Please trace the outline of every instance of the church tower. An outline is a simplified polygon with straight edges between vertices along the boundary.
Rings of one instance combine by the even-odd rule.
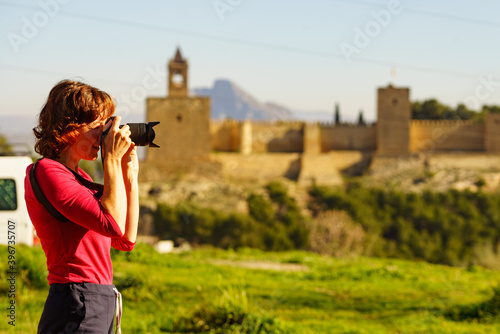
[[[168,96],[173,97],[188,97],[188,64],[187,60],[183,58],[178,46],[174,58],[169,61],[168,68],[169,73],[168,92]]]

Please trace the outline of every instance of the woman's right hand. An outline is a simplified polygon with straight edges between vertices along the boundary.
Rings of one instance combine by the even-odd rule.
[[[120,128],[121,116],[117,116],[110,122],[109,128],[109,132],[104,136],[103,143],[103,150],[104,158],[110,158],[120,160],[126,155],[129,150],[132,144],[130,137],[131,133],[129,126],[125,125]]]
[[[127,222],[129,219],[129,207],[127,198],[129,189],[125,183],[122,167],[122,161],[133,147],[130,137],[130,130],[128,124],[120,128],[120,124],[121,118],[117,116],[108,125],[109,132],[103,138],[104,174],[104,190],[101,199],[101,205],[112,215],[124,235],[127,231]],[[135,212],[135,205],[132,211]],[[134,234],[129,236],[133,238]]]

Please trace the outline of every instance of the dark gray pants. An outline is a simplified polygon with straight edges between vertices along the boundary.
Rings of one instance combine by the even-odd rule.
[[[51,284],[49,292],[39,324],[38,329],[38,334],[55,334],[86,333],[113,334],[113,328],[115,312],[115,294],[113,290],[114,285],[104,285],[88,283],[71,283],[67,284]]]

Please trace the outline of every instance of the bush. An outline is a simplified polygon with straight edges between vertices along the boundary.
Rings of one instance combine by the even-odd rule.
[[[24,245],[18,245],[16,248],[16,255],[18,275],[20,274],[22,284],[26,285],[28,287],[38,289],[44,289],[48,287],[48,279],[47,281],[48,274],[45,255],[41,247],[31,247]]]
[[[445,311],[445,316],[453,320],[458,321],[467,321],[488,322],[498,320],[500,313],[500,287],[496,287],[493,291],[493,296],[488,300],[482,303],[464,306],[459,306],[452,308],[446,312]]]
[[[266,223],[272,223],[275,219],[275,215],[274,210],[271,204],[261,195],[256,194],[252,194],[247,198],[247,203],[250,216],[254,218],[257,222]]]
[[[217,225],[218,229],[214,230],[214,246],[225,248],[231,248],[250,247],[254,248],[265,249],[263,238],[264,231],[267,225],[265,224],[260,224],[251,217],[240,213],[229,213],[221,218],[220,224]]]
[[[276,203],[283,206],[289,205],[292,201],[292,200],[288,195],[288,191],[285,185],[282,183],[278,181],[271,181],[266,187],[268,193],[271,200]]]
[[[144,279],[144,274],[136,271],[126,272],[122,271],[116,272],[113,278],[113,283],[120,292],[122,292],[129,288],[141,288],[144,284],[143,277]]]
[[[275,318],[251,312],[246,292],[243,290],[230,287],[221,290],[221,295],[216,297],[212,296],[206,297],[204,302],[196,307],[192,313],[174,320],[170,328],[166,328],[163,330],[181,333],[235,333],[257,334],[274,333],[278,334],[283,333],[291,333]]]
[[[10,263],[7,261],[0,263],[0,292],[7,296],[10,288],[10,272],[16,272],[16,282],[19,290],[30,289],[43,289],[48,287],[48,283],[47,279],[48,273],[46,267],[46,259],[43,250],[39,247],[30,247],[22,244],[15,246],[15,254],[11,254],[15,256],[15,264]],[[4,254],[8,254],[8,247],[4,245],[0,245],[0,251]],[[13,268],[9,267],[14,264]]]
[[[250,247],[265,250],[280,251],[294,249],[303,249],[307,247],[309,231],[307,220],[301,213],[296,201],[287,194],[286,189],[281,183],[275,182],[268,185],[269,197],[276,201],[276,206],[263,196],[258,194],[251,194],[247,199],[249,215],[238,213],[225,213],[208,208],[200,207],[191,203],[184,203],[173,206],[159,203],[153,215],[153,223],[156,231],[161,239],[173,240],[177,244],[186,241],[195,245],[209,244],[217,247],[228,248]]]
[[[500,195],[491,193],[451,190],[441,193],[426,191],[420,194],[406,193],[394,190],[385,190],[373,188],[365,188],[359,184],[352,184],[344,189],[318,186],[313,186],[309,192],[311,197],[309,207],[316,217],[328,210],[343,210],[355,221],[360,224],[369,236],[376,241],[369,255],[398,257],[452,265],[464,265],[485,263],[478,256],[478,248],[484,255],[486,244],[491,248],[490,254],[498,255],[496,247],[500,241]],[[487,263],[495,263],[492,258]]]
[[[111,256],[113,261],[119,261],[134,262],[146,264],[164,264],[166,259],[164,255],[160,254],[150,245],[145,243],[137,242],[132,252],[127,252],[116,250],[115,248],[111,248]]]
[[[342,211],[327,211],[318,215],[312,225],[309,237],[309,249],[321,255],[329,255],[339,257],[344,257],[354,255],[359,255],[363,252],[365,240],[365,233],[363,229],[360,225],[354,223],[349,215]]]
[[[276,213],[277,220],[282,220],[287,214],[292,213],[297,213],[300,217],[300,209],[297,204],[294,198],[293,198],[288,195],[288,191],[285,185],[278,181],[271,181],[266,187],[269,197],[272,201],[278,205],[278,209]]]

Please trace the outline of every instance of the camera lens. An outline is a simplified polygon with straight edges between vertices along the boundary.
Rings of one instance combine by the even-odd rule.
[[[153,142],[155,138],[155,133],[153,127],[160,122],[150,122],[148,123],[126,123],[130,127],[131,135],[130,137],[136,146],[141,146],[160,147]]]
[[[127,123],[130,129],[131,133],[130,137],[136,146],[140,146],[159,147],[157,144],[153,143],[155,137],[155,133],[153,127],[161,122],[150,122],[148,123]],[[109,129],[108,129],[102,133],[102,138],[109,133]],[[119,127],[121,128],[124,126],[122,125]],[[108,121],[112,119],[112,116]]]

